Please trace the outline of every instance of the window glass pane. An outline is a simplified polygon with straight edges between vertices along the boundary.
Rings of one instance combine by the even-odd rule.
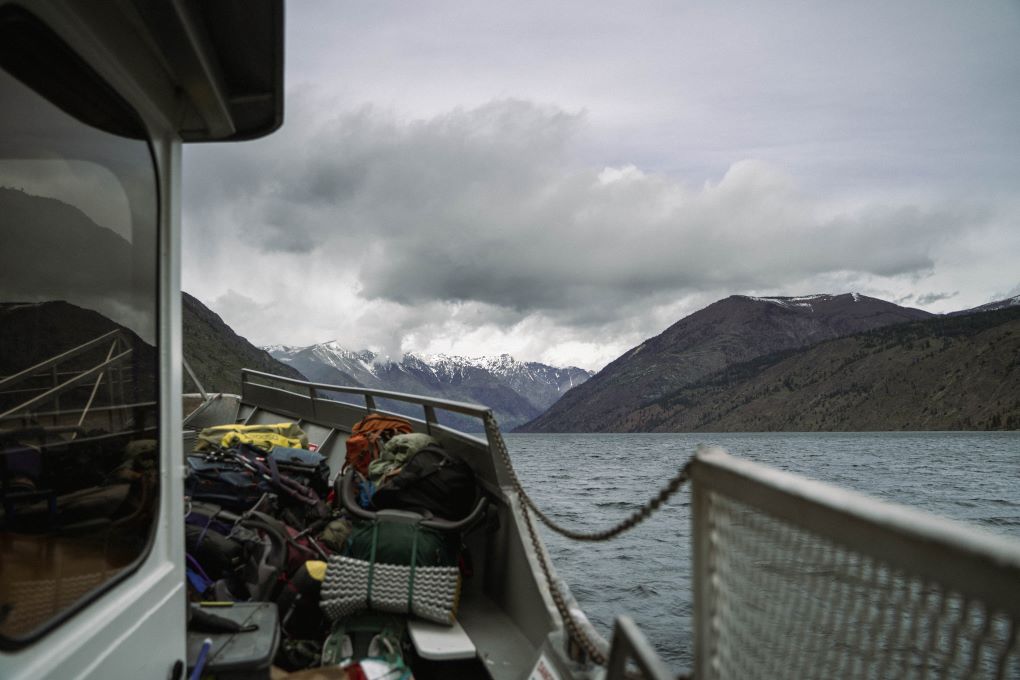
[[[0,639],[9,642],[30,638],[123,574],[147,552],[157,517],[159,485],[157,323],[158,193],[153,161],[148,141],[91,126],[74,114],[73,102],[64,97],[59,107],[4,70],[0,70],[0,295],[0,599]]]

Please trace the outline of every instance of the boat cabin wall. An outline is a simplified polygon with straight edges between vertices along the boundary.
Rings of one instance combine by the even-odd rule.
[[[155,177],[157,201],[157,278],[155,332],[151,340],[158,358],[157,401],[158,423],[158,499],[148,546],[133,563],[109,576],[105,583],[65,607],[44,627],[25,636],[5,638],[0,657],[0,676],[5,678],[78,677],[169,677],[173,668],[185,659],[185,599],[184,580],[182,447],[178,430],[170,425],[181,421],[180,213],[179,208],[181,145],[175,118],[183,108],[180,93],[168,76],[165,63],[139,28],[137,15],[130,3],[71,3],[40,0],[30,3],[0,2],[0,12],[27,12],[130,107],[144,125]],[[61,587],[61,571],[53,571],[55,587]],[[14,558],[0,551],[0,562]],[[11,574],[0,566],[0,574]],[[18,145],[25,139],[12,139]]]

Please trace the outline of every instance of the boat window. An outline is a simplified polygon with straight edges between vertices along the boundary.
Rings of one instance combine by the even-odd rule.
[[[0,645],[9,649],[36,639],[128,573],[147,555],[157,520],[160,460],[158,442],[158,185],[151,148],[138,115],[48,29],[22,9],[0,6],[0,236]]]

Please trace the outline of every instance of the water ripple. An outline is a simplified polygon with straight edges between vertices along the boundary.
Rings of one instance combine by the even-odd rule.
[[[1020,538],[1020,514],[1007,509],[1020,507],[1020,433],[651,434],[625,435],[509,435],[507,439],[517,471],[536,502],[565,524],[588,531],[615,523],[641,505],[676,470],[699,443],[717,444],[740,456],[888,500],[979,525],[985,530]],[[595,625],[608,637],[618,613],[632,615],[669,665],[680,671],[691,667],[691,524],[689,492],[684,489],[653,518],[611,543],[572,543],[543,529],[543,534],[558,571]]]

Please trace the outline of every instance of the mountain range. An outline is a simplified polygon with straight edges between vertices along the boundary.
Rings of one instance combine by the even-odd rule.
[[[492,406],[505,430],[517,425],[521,431],[842,431],[875,430],[1020,429],[1020,296],[943,316],[855,294],[772,298],[731,296],[689,316],[622,355],[593,377],[589,371],[518,361],[508,355],[478,358],[405,355],[398,363],[366,351],[352,352],[332,343],[300,347],[273,346],[263,351],[232,331],[223,319],[186,293],[182,298],[184,355],[207,391],[238,392],[242,366],[306,380],[431,395]],[[120,326],[100,313],[61,301],[0,304],[0,375],[11,373]],[[139,387],[155,384],[155,349],[125,328],[141,359],[135,367]],[[471,425],[457,420],[444,420],[452,426]]]
[[[682,319],[662,333],[627,352],[519,431],[534,432],[594,431],[607,432],[671,431],[786,431],[1020,428],[1020,308],[1016,297],[944,317],[853,293],[796,297],[731,296]]]
[[[533,419],[575,386],[582,384],[592,376],[591,372],[576,367],[558,368],[535,362],[521,362],[506,354],[488,357],[466,357],[445,355],[423,356],[407,353],[397,362],[367,350],[351,351],[333,341],[304,347],[270,346],[265,348],[272,357],[307,376],[313,382],[357,386],[438,397],[487,405],[493,409],[502,427],[510,429]],[[393,409],[398,409],[400,404],[392,404]]]
[[[964,429],[1020,427],[1020,380],[1015,316],[1020,296],[941,316],[857,294],[774,297],[730,296],[684,318],[620,356],[597,373],[515,360],[508,355],[482,358],[406,355],[398,361],[328,343],[303,347],[256,348],[196,298],[182,294],[184,356],[207,391],[239,392],[241,367],[321,382],[423,394],[490,405],[505,428],[531,432],[686,430]],[[138,353],[138,384],[144,387],[155,382],[155,327],[150,289],[138,285],[133,247],[146,252],[146,244],[129,242],[114,230],[98,224],[80,210],[58,200],[0,186],[0,226],[19,247],[0,251],[4,299],[0,306],[0,374],[10,372],[117,327],[126,330]]]
[[[504,429],[531,432],[754,431],[836,431],[918,429],[1020,429],[1020,298],[1012,298],[941,316],[855,293],[786,297],[730,296],[690,315],[617,358],[597,374],[577,368],[556,368],[533,362],[520,362],[508,355],[473,358],[406,354],[397,362],[368,351],[350,351],[334,341],[303,347],[277,345],[259,349],[234,334],[217,316],[188,295],[184,299],[186,355],[193,364],[205,365],[186,348],[201,336],[229,366],[218,380],[226,380],[245,365],[318,382],[367,387],[479,403],[492,407]],[[477,424],[457,418],[440,419],[447,424],[477,430]],[[399,402],[380,404],[385,408],[418,416]],[[201,370],[211,376],[216,360]]]
[[[151,401],[156,391],[158,367],[155,348],[141,339],[137,334],[96,311],[80,307],[61,300],[31,303],[0,301],[0,377],[12,375],[53,357],[67,352],[114,330],[121,330],[125,344],[120,350],[131,349],[131,356],[116,365],[122,369],[128,400]],[[53,376],[66,379],[67,372],[94,367],[109,357],[109,343],[104,343],[79,356],[59,362],[60,373]],[[20,389],[49,388],[55,384],[48,379],[32,379],[27,383],[21,383],[11,392],[0,395],[0,412],[21,402],[27,397]],[[93,382],[87,381],[80,389],[60,395],[60,400],[44,403],[48,408],[54,404],[83,405],[89,398]]]

